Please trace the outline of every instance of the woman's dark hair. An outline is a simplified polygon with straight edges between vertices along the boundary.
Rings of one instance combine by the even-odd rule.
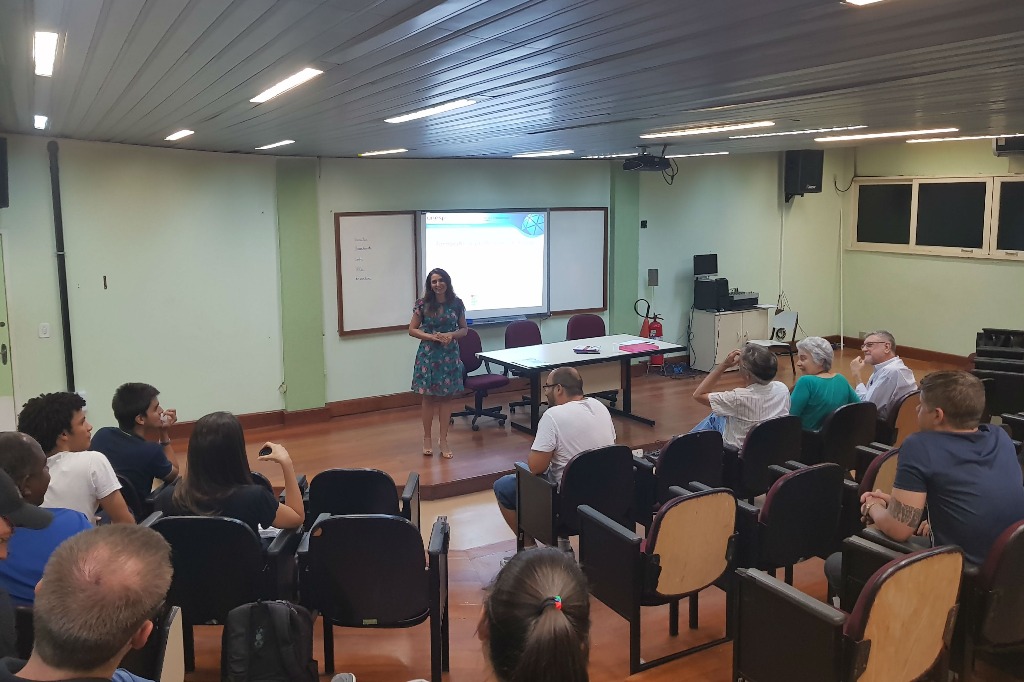
[[[443,269],[439,268],[433,268],[427,275],[425,280],[424,291],[422,298],[424,302],[425,315],[430,316],[435,316],[442,305],[456,309],[460,316],[463,314],[464,308],[463,302],[456,294],[452,286],[450,275]],[[447,286],[446,299],[443,304],[437,300],[436,295],[432,289],[430,282],[433,275],[438,274]]]
[[[199,515],[215,515],[220,512],[220,501],[237,487],[253,483],[246,453],[243,430],[237,418],[229,412],[214,412],[199,419],[195,424],[189,440],[187,458],[187,471],[183,480],[177,485],[173,495],[174,504],[180,508]]]
[[[512,558],[496,577],[487,591],[484,602],[487,636],[486,648],[497,678],[502,682],[588,682],[588,672],[590,614],[586,580],[575,561],[565,553],[554,547],[521,552]]]

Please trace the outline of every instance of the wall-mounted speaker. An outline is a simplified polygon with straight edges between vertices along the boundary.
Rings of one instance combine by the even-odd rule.
[[[790,150],[785,152],[784,187],[785,199],[788,203],[793,196],[801,196],[807,193],[820,193],[822,189],[822,183],[824,150]]]
[[[658,286],[658,269],[654,268],[652,269],[648,269],[648,274],[647,278],[648,282],[648,286]]]
[[[7,138],[0,138],[0,208],[5,208],[9,206],[8,172],[7,149]]]

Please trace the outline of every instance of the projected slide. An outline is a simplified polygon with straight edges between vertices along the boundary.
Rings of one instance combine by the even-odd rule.
[[[422,236],[424,273],[435,267],[446,269],[452,277],[453,286],[466,305],[468,318],[477,318],[547,312],[546,211],[531,212],[426,212],[423,216]]]

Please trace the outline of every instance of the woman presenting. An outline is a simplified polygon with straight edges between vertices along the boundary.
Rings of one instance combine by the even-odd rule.
[[[449,398],[464,391],[463,380],[464,367],[461,361],[459,347],[455,340],[467,334],[464,303],[455,295],[448,272],[436,267],[428,273],[422,298],[416,301],[409,327],[409,335],[420,340],[414,367],[412,390],[422,395],[423,455],[433,455],[432,428],[434,413],[438,415],[440,436],[439,445],[441,457],[451,459],[453,454],[447,442],[450,415],[452,411]]]

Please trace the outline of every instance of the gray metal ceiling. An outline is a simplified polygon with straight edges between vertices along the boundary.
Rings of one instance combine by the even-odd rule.
[[[865,132],[953,126],[963,134],[1024,133],[1024,0],[893,0],[859,8],[832,0],[71,0],[0,0],[0,131],[103,141],[221,151],[346,157],[371,150],[405,147],[409,157],[497,157],[548,149],[574,149],[574,156],[628,152],[641,143],[640,134],[702,124],[776,121],[770,132],[859,124]],[[669,139],[670,153],[763,151],[815,146],[812,134],[735,140],[725,133]],[[31,53],[34,30],[57,30],[63,41],[53,78],[34,76]],[[248,99],[307,65],[324,70],[323,75],[269,102],[253,105]],[[397,125],[383,119],[461,98],[478,99],[476,106]],[[33,113],[50,116],[50,127],[41,134],[32,128]],[[197,133],[178,142],[164,142],[165,136],[184,127]],[[297,142],[268,152],[253,152],[255,147],[285,139]]]

